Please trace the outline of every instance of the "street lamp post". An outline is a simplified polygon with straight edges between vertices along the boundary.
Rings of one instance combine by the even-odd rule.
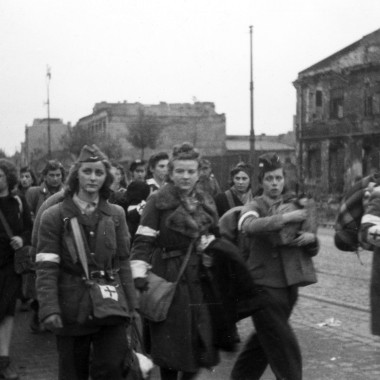
[[[250,139],[249,160],[252,167],[253,174],[256,174],[256,163],[255,144],[254,121],[254,93],[253,70],[253,55],[252,42],[253,26],[250,26],[250,83]],[[256,185],[253,183],[254,187]]]
[[[47,103],[46,101],[47,107],[47,127],[48,145],[48,158],[51,159],[51,134],[50,115],[50,89],[51,69],[48,65],[47,68],[46,78],[47,88]]]

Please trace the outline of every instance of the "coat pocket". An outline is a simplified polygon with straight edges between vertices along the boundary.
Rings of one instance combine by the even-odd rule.
[[[60,283],[58,291],[58,297],[62,315],[63,323],[66,324],[73,324],[78,322],[78,318],[80,311],[85,303],[85,297],[88,292],[82,278],[72,275],[68,276],[72,279],[66,278]]]

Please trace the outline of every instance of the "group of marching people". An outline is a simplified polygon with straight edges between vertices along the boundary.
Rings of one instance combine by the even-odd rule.
[[[298,288],[316,281],[312,260],[319,248],[315,225],[310,222],[310,212],[303,199],[287,192],[282,164],[277,154],[265,154],[259,158],[258,178],[259,190],[255,195],[251,188],[251,168],[241,163],[231,170],[231,187],[222,193],[212,171],[210,162],[201,158],[198,151],[188,142],[174,147],[171,156],[163,152],[153,155],[148,162],[135,160],[130,167],[132,181],[126,184],[123,166],[111,163],[97,146],[84,146],[77,160],[70,169],[66,179],[62,165],[55,161],[50,161],[44,171],[42,184],[23,191],[22,175],[17,189],[18,177],[15,167],[7,160],[0,160],[0,208],[15,235],[10,240],[0,222],[0,379],[18,379],[17,374],[10,362],[9,351],[17,298],[21,297],[21,276],[13,271],[13,255],[15,250],[30,244],[36,248],[36,271],[28,285],[36,290],[32,296],[33,319],[31,327],[38,331],[47,329],[56,333],[60,380],[109,379],[118,380],[128,377],[126,361],[131,349],[126,327],[139,317],[139,295],[149,291],[149,271],[171,282],[175,282],[186,255],[191,254],[178,284],[166,318],[163,322],[142,321],[145,349],[159,369],[162,380],[195,379],[202,367],[210,369],[219,363],[219,350],[236,350],[236,324],[241,318],[252,317],[255,329],[238,356],[230,375],[233,380],[260,379],[269,364],[277,379],[297,380],[302,378],[302,362],[299,344],[289,323],[289,318],[297,300]],[[122,288],[127,306],[127,316],[101,324],[83,317],[83,301],[88,293],[88,284],[95,279],[109,281]],[[78,230],[84,242],[82,249],[78,244]],[[87,268],[82,264],[84,251]],[[152,177],[146,180],[147,169]],[[79,227],[75,230],[73,220]]]

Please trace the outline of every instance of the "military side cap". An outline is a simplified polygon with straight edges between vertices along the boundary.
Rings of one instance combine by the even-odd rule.
[[[83,147],[78,158],[78,162],[94,162],[106,160],[108,159],[106,155],[94,144],[90,146],[86,145],[83,146]]]
[[[274,171],[275,170],[283,167],[282,163],[280,160],[279,156],[275,153],[265,153],[259,157],[259,170],[263,173],[270,171]]]

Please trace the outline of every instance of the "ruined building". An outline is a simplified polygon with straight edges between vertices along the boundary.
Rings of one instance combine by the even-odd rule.
[[[225,115],[216,113],[214,104],[210,102],[181,103],[169,104],[164,102],[154,105],[144,105],[140,103],[131,103],[125,102],[115,103],[102,102],[96,103],[91,114],[80,119],[77,123],[77,127],[86,129],[93,133],[109,135],[119,140],[123,148],[123,161],[127,162],[141,157],[141,149],[131,144],[127,137],[133,127],[138,123],[142,115],[153,120],[152,128],[160,128],[155,149],[144,149],[144,157],[148,158],[153,152],[164,151],[171,152],[174,145],[186,141],[193,143],[202,154],[220,155],[225,153],[226,123]]]
[[[61,141],[64,136],[66,136],[71,127],[70,122],[64,123],[62,119],[56,118],[52,118],[48,119],[45,118],[41,119],[34,119],[32,125],[25,125],[25,141],[22,145],[21,154],[21,165],[31,165],[36,172],[39,172],[45,164],[47,159],[49,143],[48,130],[48,125],[50,125],[50,144],[51,152],[53,153],[51,158],[57,158],[61,159],[66,155],[62,150],[62,145]]]
[[[305,186],[305,190],[310,190],[321,195],[340,194],[357,179],[380,168],[380,31],[379,29],[299,73],[294,85],[297,92],[297,104],[295,121],[298,161],[301,181]]]

